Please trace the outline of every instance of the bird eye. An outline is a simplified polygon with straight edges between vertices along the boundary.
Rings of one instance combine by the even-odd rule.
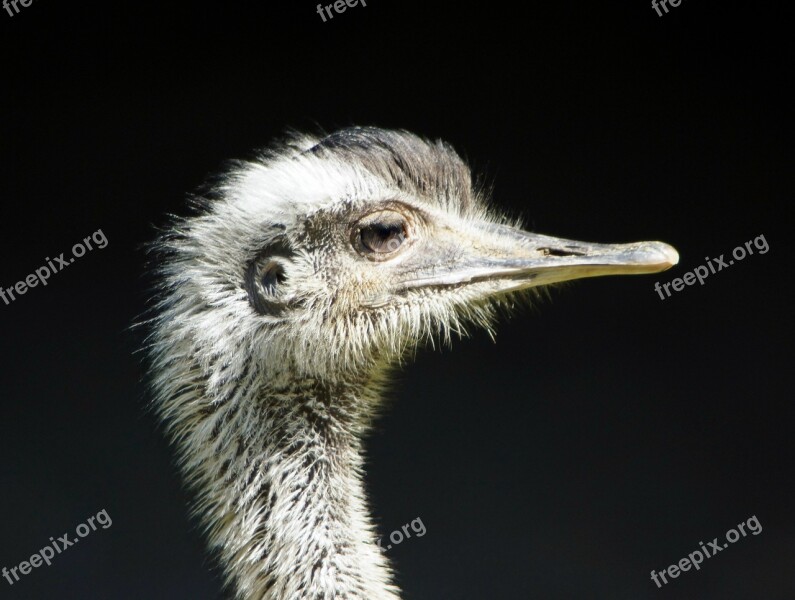
[[[362,252],[377,255],[385,255],[396,252],[403,244],[407,237],[405,221],[402,216],[396,213],[380,213],[366,218],[365,222],[361,223],[358,228],[358,246]]]

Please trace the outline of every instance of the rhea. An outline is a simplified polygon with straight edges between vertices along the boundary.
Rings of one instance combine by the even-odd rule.
[[[192,215],[176,219],[156,242],[157,287],[148,346],[156,410],[174,444],[181,472],[193,495],[195,515],[237,599],[296,600],[395,600],[400,597],[370,517],[363,480],[363,441],[380,406],[379,396],[395,366],[417,345],[463,333],[468,325],[491,328],[498,305],[512,306],[517,294],[561,281],[604,275],[654,273],[677,263],[678,253],[665,243],[595,244],[525,232],[487,206],[485,194],[474,185],[469,168],[447,143],[424,140],[408,132],[352,127],[326,136],[293,135],[249,161],[235,163],[211,191],[199,198]]]

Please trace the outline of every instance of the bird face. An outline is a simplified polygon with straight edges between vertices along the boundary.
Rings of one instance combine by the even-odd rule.
[[[370,369],[397,356],[416,343],[462,331],[467,322],[488,326],[496,303],[508,293],[567,280],[604,275],[651,273],[667,269],[679,261],[675,249],[663,243],[599,244],[568,240],[523,231],[485,208],[484,200],[473,186],[468,168],[447,145],[427,142],[407,133],[357,128],[342,131],[322,139],[297,139],[291,148],[246,165],[229,177],[221,200],[206,219],[212,233],[204,237],[227,244],[225,253],[217,253],[228,279],[212,294],[217,300],[226,292],[235,298],[235,316],[244,315],[268,365],[285,365],[311,376]],[[202,257],[212,270],[215,260]],[[228,269],[230,258],[240,264]]]
[[[660,242],[644,242],[632,244],[599,244],[569,240],[532,233],[488,219],[473,219],[403,204],[371,212],[356,223],[351,234],[352,246],[374,265],[370,269],[384,272],[369,297],[359,299],[362,307],[374,308],[437,296],[456,302],[458,294],[464,302],[490,299],[493,295],[574,279],[604,275],[651,273],[667,269],[679,260],[674,248]]]

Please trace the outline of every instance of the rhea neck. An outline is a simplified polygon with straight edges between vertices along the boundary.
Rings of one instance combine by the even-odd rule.
[[[285,385],[257,384],[256,379],[242,377],[230,384],[221,401],[212,403],[214,410],[206,412],[183,447],[205,449],[186,457],[187,476],[197,484],[199,493],[198,510],[210,530],[210,545],[218,551],[228,579],[240,598],[297,599],[343,598],[361,600],[396,600],[398,596],[386,561],[375,542],[376,536],[369,518],[362,480],[362,440],[377,402],[376,393],[360,378],[328,384],[316,379],[287,378]]]

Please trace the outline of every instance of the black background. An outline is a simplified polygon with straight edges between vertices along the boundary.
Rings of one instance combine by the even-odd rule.
[[[556,598],[792,599],[795,595],[795,536],[793,454],[790,279],[792,259],[790,117],[792,14],[782,3],[710,3],[687,0],[660,18],[647,2],[425,3],[372,0],[323,24],[312,3],[109,3],[36,1],[13,18],[0,11],[0,200],[0,285],[7,288],[100,227],[110,241],[9,305],[1,303],[0,566],[11,567],[104,508],[114,521],[13,585],[0,578],[0,598],[223,598],[219,575],[206,558],[164,439],[147,407],[137,333],[127,329],[146,304],[143,244],[168,212],[185,212],[185,196],[229,158],[246,157],[289,127],[314,130],[358,124],[398,127],[451,142],[494,187],[495,203],[541,232],[594,241],[665,240],[680,250],[680,265],[665,275],[581,281],[553,291],[552,300],[500,324],[496,345],[481,331],[449,350],[425,350],[395,381],[390,409],[370,439],[368,483],[375,515],[385,534],[420,516],[428,532],[390,549],[407,599]],[[649,577],[755,514],[764,528],[658,590]],[[663,301],[652,288],[763,234],[771,247]]]

